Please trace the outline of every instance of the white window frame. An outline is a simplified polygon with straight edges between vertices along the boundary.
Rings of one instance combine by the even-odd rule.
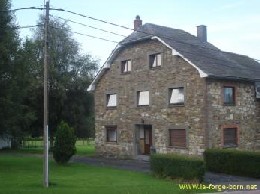
[[[137,105],[140,106],[149,106],[150,102],[150,94],[148,90],[146,91],[138,91],[137,94]]]
[[[124,60],[126,61],[122,61],[121,66],[121,71],[122,73],[126,73],[131,72],[132,68],[132,61],[130,60]]]
[[[149,55],[149,64],[150,68],[154,68],[162,66],[162,55],[161,53],[157,53],[155,54]]]
[[[107,94],[107,104],[106,104],[108,108],[111,108],[112,106],[112,108],[117,106],[117,94],[115,93],[113,94]]]
[[[177,87],[173,88],[170,88],[169,91],[169,104],[172,105],[184,105],[185,99],[184,87]],[[182,91],[182,92],[179,91],[183,90]]]

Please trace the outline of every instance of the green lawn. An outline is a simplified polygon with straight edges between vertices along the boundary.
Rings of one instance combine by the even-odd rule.
[[[50,188],[47,189],[42,187],[42,159],[38,157],[31,157],[27,155],[4,153],[0,153],[0,194],[30,194],[28,193],[36,194],[46,193],[61,194],[75,194],[79,193],[90,194],[108,193],[115,194],[119,193],[126,194],[134,193],[135,194],[143,194],[176,193],[187,193],[187,192],[179,190],[178,185],[171,181],[168,181],[155,178],[148,174],[139,173],[130,171],[113,169],[80,164],[70,164],[66,166],[58,166],[52,160],[50,163]]]
[[[77,140],[76,144],[77,152],[76,154],[79,155],[91,156],[95,155],[95,146],[93,141],[91,142],[84,141],[80,140]]]
[[[78,155],[93,156],[95,153],[95,148],[94,143],[93,141],[81,140],[77,140],[76,144],[77,152],[76,154]],[[25,147],[18,149],[20,150],[14,150],[14,152],[26,153],[35,154],[42,154],[43,152],[43,146],[42,148],[43,142],[41,141],[28,141],[26,142],[27,146],[23,146]],[[12,152],[12,150],[8,150],[7,152]]]

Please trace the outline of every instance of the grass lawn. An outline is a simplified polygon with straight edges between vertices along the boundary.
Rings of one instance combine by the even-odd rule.
[[[55,194],[76,194],[80,193],[85,194],[104,194],[108,193],[115,194],[119,193],[126,194],[134,193],[135,194],[142,194],[177,193],[188,193],[179,189],[178,185],[171,181],[168,181],[155,178],[148,174],[139,173],[130,171],[113,169],[80,164],[70,164],[66,166],[58,166],[52,160],[50,163],[50,187],[47,189],[42,187],[42,165],[43,167],[42,159],[38,157],[33,157],[19,154],[17,155],[10,153],[2,153],[0,155],[0,193],[3,194],[46,194],[50,193]]]
[[[95,155],[95,147],[94,142],[87,142],[79,141],[79,139],[76,143],[77,153],[75,154],[80,155],[91,156]]]
[[[95,155],[95,146],[93,141],[89,142],[90,141],[77,140],[76,144],[77,152],[76,154],[78,155],[91,156]],[[42,154],[43,152],[43,146],[42,148],[43,142],[41,141],[31,141],[29,142],[31,146],[26,146],[18,150],[14,150],[15,154],[17,152],[21,153],[38,154]],[[7,150],[8,153],[12,152],[12,150]]]

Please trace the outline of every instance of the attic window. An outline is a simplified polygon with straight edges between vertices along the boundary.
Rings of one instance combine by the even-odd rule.
[[[126,61],[122,61],[121,66],[121,73],[126,73],[131,72],[131,67],[132,69],[131,65],[132,66],[131,60],[124,60]]]
[[[223,91],[224,95],[224,105],[235,105],[235,87],[231,86],[224,86],[224,93]]]
[[[155,54],[149,55],[149,64],[150,68],[160,67],[162,64],[162,57],[161,53],[159,53]]]
[[[169,91],[169,104],[172,105],[183,105],[184,103],[184,87],[180,87],[176,88],[170,88]]]
[[[149,91],[138,91],[137,94],[137,103],[138,101],[137,105],[140,106],[149,106]]]
[[[116,107],[117,105],[117,94],[107,94],[107,107]]]

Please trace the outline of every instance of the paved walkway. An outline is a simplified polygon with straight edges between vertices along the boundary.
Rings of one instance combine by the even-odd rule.
[[[147,173],[150,173],[150,162],[145,159],[141,157],[139,160],[121,160],[119,159],[101,158],[92,157],[78,156],[77,155],[72,158],[71,162],[82,163],[88,164],[96,166],[109,167],[128,170]],[[207,183],[217,185],[245,185],[243,186],[250,185],[257,185],[258,190],[246,191],[238,191],[218,192],[219,194],[223,193],[234,194],[260,194],[260,179],[249,178],[247,177],[233,176],[224,174],[207,172],[205,175],[204,180]]]
[[[96,166],[111,167],[115,168],[122,169],[130,170],[139,172],[150,173],[150,164],[148,161],[138,160],[124,160],[105,158],[88,157],[80,156],[73,156],[73,157],[71,161],[73,162],[90,164]]]

